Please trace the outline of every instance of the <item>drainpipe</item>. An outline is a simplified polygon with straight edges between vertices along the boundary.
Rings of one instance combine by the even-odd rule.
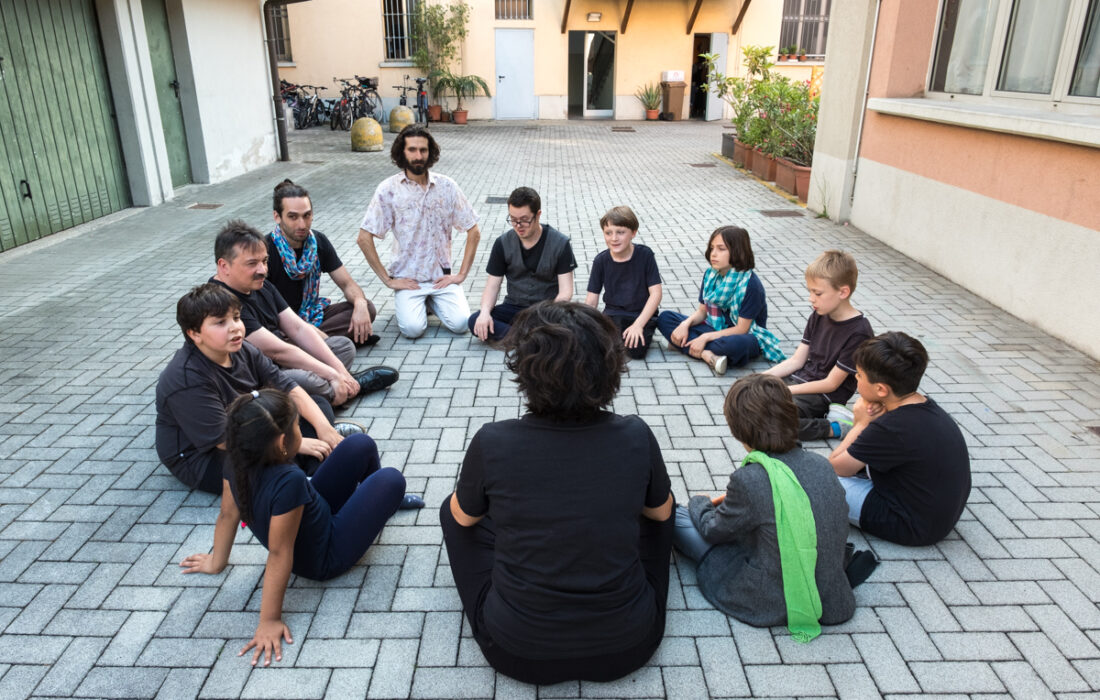
[[[286,0],[266,0],[263,7],[263,12],[266,36],[265,41],[268,56],[270,73],[273,91],[272,96],[275,114],[275,120],[279,152],[279,160],[284,162],[289,160],[287,133],[284,104],[281,95],[280,83],[275,45],[275,36],[273,6],[287,4]]]
[[[876,0],[876,6],[872,30],[872,34],[867,68],[864,81],[864,92],[855,142],[855,149],[851,173],[850,188],[846,212],[838,212],[838,219],[847,220],[854,202],[854,194],[856,179],[858,175],[860,148],[869,95],[869,84],[873,61],[873,57],[877,38],[877,28],[881,6],[881,0]]]

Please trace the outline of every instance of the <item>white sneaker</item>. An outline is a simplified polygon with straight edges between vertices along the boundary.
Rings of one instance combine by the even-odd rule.
[[[346,420],[333,422],[333,426],[341,437],[349,437],[350,435],[366,433],[365,427],[355,422]]]
[[[723,355],[712,354],[713,361],[708,363],[715,375],[720,376],[724,375],[728,366],[728,357]]]
[[[837,425],[839,429],[839,435],[833,437],[837,439],[843,440],[852,428],[854,420],[854,414],[842,404],[830,404],[826,418],[829,422]]]

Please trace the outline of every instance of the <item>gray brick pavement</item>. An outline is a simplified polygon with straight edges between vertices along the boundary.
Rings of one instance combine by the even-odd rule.
[[[722,127],[712,124],[637,124],[635,134],[611,133],[608,124],[532,122],[438,127],[443,156],[437,169],[456,178],[480,214],[484,233],[476,265],[480,271],[507,209],[484,199],[527,183],[543,194],[545,220],[571,235],[578,258],[577,291],[582,297],[590,260],[603,246],[596,220],[612,204],[631,204],[643,224],[639,240],[655,249],[665,282],[665,308],[688,308],[695,302],[705,235],[719,224],[738,222],[749,228],[769,298],[772,327],[792,348],[807,315],[801,269],[824,247],[852,250],[863,273],[854,300],[879,330],[904,329],[925,341],[933,360],[923,386],[956,416],[972,449],[975,491],[956,532],[934,548],[904,549],[852,531],[851,539],[876,551],[884,562],[857,594],[858,614],[807,646],[793,644],[783,629],[752,629],[714,611],[700,595],[690,563],[673,562],[667,637],[647,668],[612,684],[570,683],[536,689],[497,675],[487,666],[461,617],[433,509],[397,515],[362,561],[347,574],[324,584],[293,578],[285,606],[294,638],[278,668],[252,669],[237,653],[254,628],[266,553],[246,532],[239,533],[230,568],[217,578],[182,576],[174,562],[209,544],[218,503],[211,496],[185,491],[155,460],[152,394],[159,369],[181,342],[172,317],[177,296],[210,274],[212,233],[226,218],[241,217],[265,229],[272,184],[288,176],[312,190],[318,228],[329,234],[348,266],[378,306],[382,342],[360,360],[400,367],[403,381],[344,410],[377,438],[385,464],[402,469],[411,487],[436,505],[452,488],[468,439],[484,422],[518,415],[522,408],[497,352],[432,326],[415,342],[397,338],[390,296],[370,273],[353,239],[373,186],[394,171],[385,154],[352,154],[342,134],[316,130],[293,135],[293,159],[217,185],[185,187],[170,203],[0,255],[0,552],[0,697],[314,698],[319,697],[894,697],[915,694],[954,696],[1087,697],[1100,693],[1100,441],[1088,428],[1100,424],[1099,364],[857,231],[812,217],[767,218],[764,209],[804,210],[714,157]],[[742,448],[726,432],[719,405],[732,376],[720,379],[659,343],[644,362],[633,362],[614,408],[643,416],[661,442],[677,496],[722,487]],[[465,285],[475,304],[485,276],[478,272]],[[199,201],[224,205],[207,211],[186,208]]]

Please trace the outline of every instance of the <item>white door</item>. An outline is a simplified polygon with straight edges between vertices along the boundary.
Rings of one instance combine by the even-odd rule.
[[[495,29],[495,56],[496,70],[494,108],[496,119],[537,119],[537,106],[534,91],[533,29]]]
[[[729,35],[725,33],[711,33],[710,53],[718,54],[715,65],[719,68],[719,72],[726,74],[726,58],[728,51],[728,45]],[[705,113],[705,120],[712,121],[722,118],[725,103],[712,92],[708,91]]]
[[[612,118],[614,114],[614,65],[616,36],[614,32],[599,31],[586,33],[584,43],[584,65],[583,116],[587,118]]]

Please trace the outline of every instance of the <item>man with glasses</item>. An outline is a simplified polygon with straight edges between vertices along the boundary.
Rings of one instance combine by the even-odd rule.
[[[479,312],[470,316],[468,323],[470,329],[481,341],[498,341],[506,335],[513,317],[527,307],[544,300],[569,301],[573,294],[573,271],[577,266],[569,239],[551,226],[540,224],[541,200],[537,192],[528,187],[519,187],[508,198],[508,216],[505,221],[513,228],[501,235],[494,243],[487,266],[488,279],[483,293]],[[502,282],[506,277],[508,282],[504,303],[496,305]]]
[[[395,290],[395,313],[400,334],[415,339],[426,331],[429,306],[447,329],[455,333],[465,332],[469,307],[462,286],[472,265],[480,237],[476,214],[454,180],[446,176],[430,173],[430,168],[439,160],[440,149],[425,126],[414,124],[404,128],[395,139],[391,149],[391,160],[402,170],[378,185],[361,225],[357,241],[369,265],[388,288]],[[465,250],[459,273],[451,274],[451,235],[455,228],[466,232]],[[393,256],[388,271],[381,262],[373,239],[385,237],[390,230],[394,233]]]

